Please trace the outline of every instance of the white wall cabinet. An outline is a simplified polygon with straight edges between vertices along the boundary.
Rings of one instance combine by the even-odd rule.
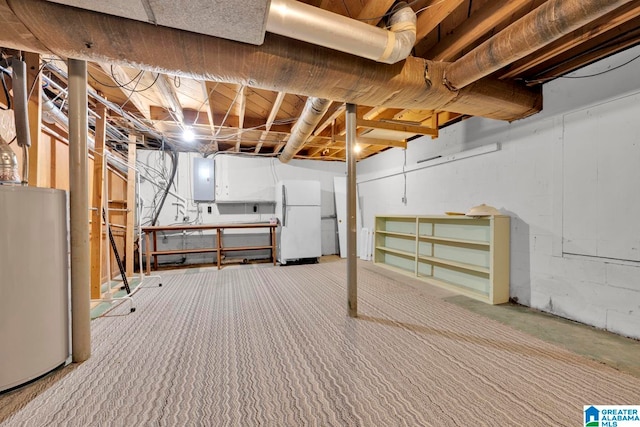
[[[400,216],[386,215],[376,217],[374,263],[417,277],[428,283],[492,304],[506,303],[509,298],[509,248],[510,216],[494,216],[479,218],[460,216]]]

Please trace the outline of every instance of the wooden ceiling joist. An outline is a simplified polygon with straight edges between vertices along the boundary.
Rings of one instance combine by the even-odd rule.
[[[240,148],[242,139],[242,131],[244,128],[244,123],[246,108],[246,93],[245,88],[247,87],[241,84],[238,88],[238,92],[236,96],[236,101],[238,121],[238,134],[235,149],[236,152],[241,152]]]
[[[439,23],[462,4],[466,1],[464,0],[430,0],[427,5],[423,6],[425,9],[418,15],[416,23],[416,45],[433,30],[437,27]]]
[[[486,6],[482,8],[476,13],[472,15],[452,32],[440,40],[432,49],[427,52],[420,52],[420,54],[437,61],[451,61],[461,54],[464,50],[483,37],[487,32],[500,25],[506,20],[526,8],[531,4],[531,0],[512,0],[507,2],[493,1],[488,2]]]
[[[184,123],[184,117],[183,108],[176,92],[174,83],[170,80],[168,76],[161,74],[156,82],[156,87],[160,96],[164,101],[164,105],[166,105],[177,123]]]
[[[219,83],[215,82],[205,81],[202,84],[203,91],[205,96],[207,107],[207,114],[208,122],[211,131],[211,135],[216,135],[216,128],[214,124],[214,120],[215,112],[213,108],[214,103],[213,98]],[[217,143],[218,142],[214,140],[211,145],[212,151],[217,152],[219,148]]]
[[[437,129],[432,129],[427,127],[404,124],[378,121],[374,121],[361,119],[356,119],[356,126],[361,127],[372,129],[382,129],[424,135],[437,135]]]
[[[209,114],[199,113],[196,110],[186,109],[183,110],[185,123],[197,125],[211,125]],[[175,122],[174,118],[168,110],[162,107],[156,106],[151,106],[150,111],[151,115],[150,119],[154,121],[171,121]],[[243,120],[244,129],[264,129],[266,125],[265,120],[261,118],[245,116]],[[230,128],[239,128],[240,118],[234,115],[229,115],[225,121],[225,127]],[[273,124],[270,128],[271,131],[288,133],[290,130],[290,125],[285,125]],[[220,126],[224,118],[224,114],[215,113],[213,116],[213,124],[216,128]]]
[[[334,103],[330,108],[330,109],[326,116],[325,115],[326,119],[322,121],[320,125],[317,127],[313,133],[315,136],[319,135],[330,125],[341,115],[345,113],[344,112],[347,106],[343,103]]]
[[[267,137],[272,126],[279,111],[283,101],[286,93],[279,91],[274,101],[270,112],[265,125],[265,131],[261,135],[259,142],[256,146],[254,151],[256,154],[259,153],[262,148],[264,141]]]

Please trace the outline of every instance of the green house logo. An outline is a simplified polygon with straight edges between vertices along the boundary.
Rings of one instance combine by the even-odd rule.
[[[584,410],[585,418],[585,427],[599,427],[599,420],[600,412],[597,408],[593,406],[590,406]]]

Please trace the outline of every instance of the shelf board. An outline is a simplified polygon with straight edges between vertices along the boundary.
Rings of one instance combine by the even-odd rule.
[[[423,261],[432,264],[437,264],[443,266],[447,266],[469,271],[476,272],[484,274],[488,276],[490,272],[489,268],[478,266],[476,265],[459,262],[428,256],[422,255],[418,257],[419,261]]]
[[[400,274],[407,275],[414,277],[416,277],[414,269],[407,269],[394,265],[390,265],[383,262],[378,261],[374,261],[374,265],[375,264],[386,269],[396,272]]]
[[[155,256],[156,255],[170,255],[187,254],[204,253],[217,252],[217,248],[197,248],[195,249],[187,249],[171,250],[167,250],[151,251],[151,255]]]
[[[415,239],[415,234],[409,233],[396,232],[380,230],[378,230],[375,232],[382,235],[400,237]]]
[[[403,251],[401,250],[390,248],[382,246],[376,246],[376,250],[381,250],[385,252],[411,258],[415,258],[415,253]]]
[[[490,242],[473,240],[469,240],[450,238],[439,237],[423,235],[420,235],[419,238],[421,241],[440,242],[445,244],[450,243],[448,244],[466,245],[481,246],[486,248],[490,248]]]
[[[477,299],[484,300],[485,302],[489,302],[489,296],[487,293],[483,292],[456,284],[438,279],[431,276],[419,274],[417,277],[422,280],[430,284],[436,285],[436,286],[451,290],[455,292]]]
[[[265,250],[267,249],[272,250],[274,246],[268,245],[264,245],[260,246],[255,246],[233,247],[222,247],[219,249],[223,252],[228,251],[238,251],[259,250]]]

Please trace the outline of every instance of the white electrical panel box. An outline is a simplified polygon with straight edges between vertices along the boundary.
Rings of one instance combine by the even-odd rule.
[[[214,169],[214,159],[195,157],[193,164],[193,200],[197,202],[211,202],[215,200]]]

